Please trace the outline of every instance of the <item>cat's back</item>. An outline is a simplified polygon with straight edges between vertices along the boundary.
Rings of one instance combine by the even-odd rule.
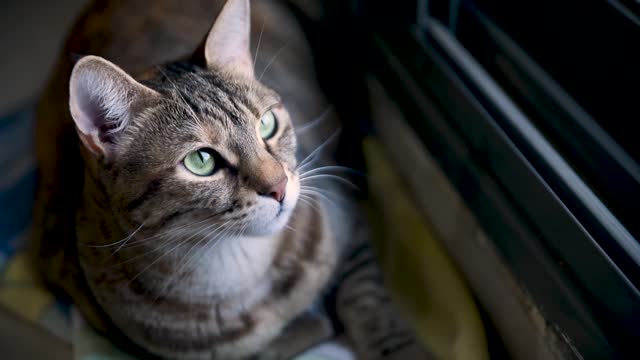
[[[135,74],[152,66],[174,60],[190,53],[198,44],[212,24],[224,1],[220,0],[192,0],[188,1],[170,0],[155,0],[151,2],[143,0],[97,0],[88,6],[73,27],[62,55],[65,62],[65,56],[80,55],[95,55],[103,57],[115,63],[129,73]]]

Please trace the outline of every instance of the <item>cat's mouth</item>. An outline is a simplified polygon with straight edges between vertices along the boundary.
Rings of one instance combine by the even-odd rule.
[[[248,228],[249,233],[262,236],[267,235],[273,235],[278,233],[286,227],[287,223],[292,215],[298,201],[299,193],[299,185],[297,177],[288,174],[289,180],[287,184],[286,193],[282,201],[278,202],[273,199],[262,197],[257,200],[255,216],[250,220],[251,224]]]
[[[295,207],[295,202],[291,203],[292,202],[282,202],[279,206],[276,212],[274,217],[274,221],[288,220],[288,217],[292,214],[293,210]]]

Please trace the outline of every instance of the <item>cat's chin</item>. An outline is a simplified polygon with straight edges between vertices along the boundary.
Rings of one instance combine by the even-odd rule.
[[[298,201],[300,191],[299,178],[295,176],[287,171],[287,175],[289,179],[286,189],[286,195],[281,204],[268,197],[260,197],[257,199],[255,215],[246,228],[244,234],[248,236],[256,236],[260,237],[267,236],[272,236],[279,233],[285,228],[291,217]]]
[[[293,207],[282,205],[269,211],[268,214],[262,214],[263,216],[255,221],[246,228],[245,234],[249,236],[272,236],[282,231],[287,224],[293,212]]]

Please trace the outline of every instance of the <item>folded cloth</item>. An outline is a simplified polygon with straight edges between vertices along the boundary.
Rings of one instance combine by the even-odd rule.
[[[386,285],[393,295],[394,303],[409,322],[421,341],[426,344],[435,359],[466,360],[482,360],[489,359],[488,347],[482,321],[468,286],[438,238],[437,233],[423,217],[403,179],[394,170],[394,164],[388,156],[386,148],[373,136],[364,141],[364,151],[370,178],[369,186],[371,202],[371,224],[375,225],[374,232],[380,262],[384,270]],[[400,358],[415,359],[415,355]]]

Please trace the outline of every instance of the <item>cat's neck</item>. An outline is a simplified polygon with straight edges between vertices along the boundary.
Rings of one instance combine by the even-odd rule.
[[[165,265],[172,266],[178,274],[182,273],[184,279],[172,280],[173,284],[167,285],[168,289],[164,290],[172,297],[206,301],[213,298],[223,300],[235,298],[243,298],[247,302],[252,302],[264,296],[271,289],[271,280],[267,274],[275,256],[280,234],[268,237],[250,237],[244,236],[222,237],[214,242],[192,246],[185,246],[167,257]],[[149,277],[157,277],[153,281],[157,283],[165,283],[163,275],[156,272]]]
[[[271,280],[268,273],[276,255],[279,243],[284,231],[271,236],[260,237],[238,236],[221,236],[214,239],[196,239],[189,233],[171,236],[153,238],[141,231],[129,237],[126,244],[121,241],[127,238],[124,230],[105,233],[99,229],[105,225],[94,221],[79,225],[78,239],[81,256],[86,271],[94,276],[121,279],[120,285],[133,288],[135,292],[144,292],[145,297],[151,298],[166,297],[178,300],[210,302],[213,298],[223,302],[233,298],[243,299],[244,305],[249,305],[266,294],[271,289]],[[110,216],[105,209],[94,208],[89,211],[93,218],[105,222]],[[112,218],[108,225],[112,229],[117,226]],[[90,244],[117,244],[108,247]]]
[[[211,251],[198,251],[201,258],[190,262],[195,267],[188,277],[180,278],[180,261],[186,261],[190,245],[181,252],[175,251],[157,261],[159,253],[143,261],[132,261],[126,245],[114,255],[109,255],[112,251],[100,252],[98,248],[79,245],[81,263],[93,295],[118,327],[129,336],[138,338],[148,346],[158,346],[166,341],[166,335],[173,332],[194,334],[221,341],[226,334],[241,331],[253,341],[266,338],[264,334],[276,334],[281,326],[303,311],[318,295],[325,285],[334,269],[338,254],[327,220],[327,215],[321,207],[298,203],[287,226],[275,236],[262,238],[250,237],[230,237],[222,239]],[[116,222],[106,212],[108,207],[88,207],[78,219],[79,243],[95,242],[108,243],[116,241],[124,234],[111,235],[116,239],[99,238],[107,233],[99,222],[108,220]],[[192,346],[192,337],[187,337],[187,345]],[[146,254],[140,248],[137,254]],[[139,241],[144,240],[141,231]],[[158,352],[166,350],[160,346]]]

